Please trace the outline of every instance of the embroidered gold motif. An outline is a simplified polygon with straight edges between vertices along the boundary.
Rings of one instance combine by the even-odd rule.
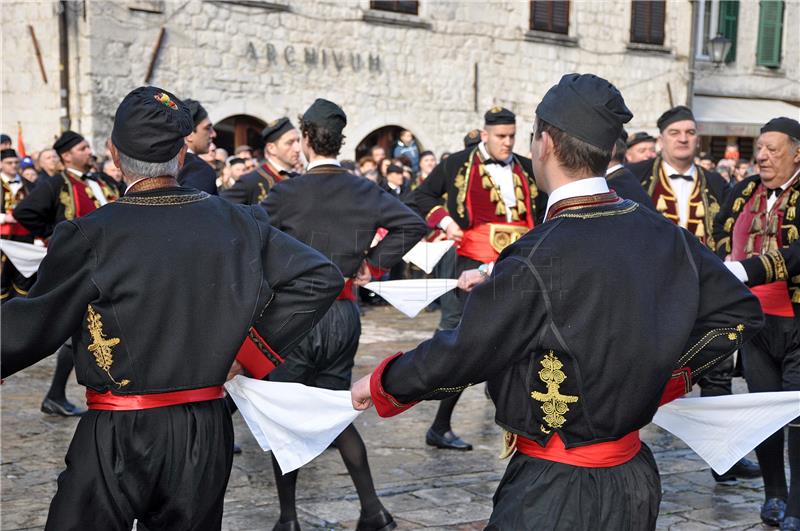
[[[259,203],[263,201],[267,196],[268,194],[263,184],[264,183],[259,182],[258,185],[260,191],[257,200]]]
[[[743,324],[739,324],[736,326],[736,330],[741,333],[742,332],[745,330],[745,326]]]
[[[475,154],[473,152],[465,164],[457,174],[454,180],[454,185],[457,190],[456,202],[458,215],[463,218],[465,214],[465,204],[467,188],[467,177],[470,166],[470,162]]]
[[[211,196],[205,192],[199,192],[197,193],[182,195],[154,196],[150,197],[140,196],[123,196],[116,201],[116,203],[140,206],[175,206],[200,201]]]
[[[131,380],[125,379],[118,382],[114,379],[110,372],[113,362],[113,348],[120,343],[120,338],[106,338],[103,332],[103,326],[101,317],[91,305],[88,305],[87,326],[93,342],[88,346],[88,350],[93,353],[97,364],[119,388],[123,387],[129,384]]]
[[[732,230],[735,221],[734,218],[730,217],[725,221],[724,226],[724,231],[730,233]]]
[[[59,200],[64,207],[64,218],[67,220],[71,220],[75,218],[75,201],[72,192],[72,187],[71,183],[67,177],[63,176],[66,186],[66,191],[63,187],[59,195]]]
[[[489,238],[490,244],[494,250],[500,253],[508,246],[517,241],[529,231],[528,227],[522,226],[508,225],[489,223],[490,233]]]
[[[743,198],[739,197],[734,201],[733,206],[732,208],[734,212],[739,212],[745,204],[745,200]]]
[[[517,438],[517,434],[512,433],[504,430],[503,433],[503,448],[501,452],[498,457],[502,460],[507,458],[511,456],[516,450]]]
[[[798,228],[795,226],[785,226],[783,227],[787,229],[787,237],[788,243],[791,243],[797,240],[800,235],[799,233],[798,235]]]
[[[748,197],[751,195],[754,190],[756,186],[755,182],[751,181],[745,188],[742,192],[742,196]]]
[[[563,364],[551,349],[540,362],[543,367],[538,373],[539,377],[547,386],[547,393],[535,391],[530,394],[532,398],[543,403],[541,409],[545,414],[544,421],[551,428],[561,428],[566,421],[565,415],[569,410],[567,404],[578,402],[578,396],[560,394],[560,386],[566,378],[565,372],[561,371]],[[540,425],[541,430],[546,433],[551,432]]]

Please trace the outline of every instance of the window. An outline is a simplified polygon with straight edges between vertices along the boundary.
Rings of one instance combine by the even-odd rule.
[[[530,29],[532,30],[563,34],[568,34],[569,28],[569,20],[570,2],[567,0],[535,0],[530,2]]]
[[[732,44],[729,52],[725,59],[727,63],[734,61],[736,56],[736,46],[738,26],[739,0],[703,0],[698,2],[697,23],[697,46],[696,57],[702,59],[710,59],[709,40],[720,34],[731,40]]]
[[[665,0],[633,0],[632,2],[630,43],[636,43],[663,46],[664,42],[665,10],[666,4]]]
[[[758,33],[757,50],[756,52],[758,65],[773,68],[780,67],[781,57],[782,24],[784,7],[784,2],[780,0],[761,0]]]
[[[404,0],[396,1],[372,0],[370,2],[370,8],[377,10],[408,14],[414,15],[418,15],[419,2],[417,1]]]

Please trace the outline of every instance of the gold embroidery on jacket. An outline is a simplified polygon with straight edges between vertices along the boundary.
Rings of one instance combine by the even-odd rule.
[[[130,380],[124,379],[119,382],[116,381],[110,372],[113,362],[113,348],[120,343],[120,338],[106,338],[103,331],[103,326],[101,317],[90,304],[88,307],[87,326],[93,342],[88,346],[88,350],[93,353],[97,364],[119,388],[123,387],[129,384]]]
[[[566,421],[565,415],[569,410],[567,404],[578,402],[578,396],[560,394],[560,386],[567,377],[561,369],[563,365],[551,349],[540,362],[543,367],[538,373],[539,377],[547,386],[547,393],[535,391],[530,394],[532,398],[543,403],[541,409],[545,414],[544,421],[551,428],[561,428]],[[545,433],[551,432],[543,426],[539,428]]]
[[[74,198],[72,185],[68,177],[63,176],[67,188],[66,191],[63,187],[59,195],[59,200],[64,207],[64,216],[65,220],[71,220],[75,218],[75,198]]]

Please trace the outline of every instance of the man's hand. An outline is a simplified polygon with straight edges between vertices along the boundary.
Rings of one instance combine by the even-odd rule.
[[[363,260],[354,280],[354,284],[360,287],[365,285],[372,280],[372,275],[366,260]]]
[[[367,374],[367,375],[358,380],[351,388],[351,397],[353,408],[359,411],[363,411],[371,407],[372,403],[370,391],[370,382],[371,374]]]
[[[226,381],[229,381],[237,375],[244,374],[244,370],[242,365],[237,361],[235,359],[226,377]]]
[[[462,230],[455,221],[452,221],[447,227],[445,231],[447,239],[455,241],[460,242],[463,236],[463,232]]]
[[[484,275],[477,269],[463,271],[457,282],[457,287],[465,292],[469,292],[476,286],[485,281],[488,277]]]

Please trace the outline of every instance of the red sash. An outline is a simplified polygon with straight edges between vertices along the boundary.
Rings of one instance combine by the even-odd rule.
[[[517,450],[528,456],[575,466],[590,468],[597,468],[617,466],[626,463],[638,453],[641,447],[641,443],[638,430],[614,441],[595,443],[590,445],[567,449],[557,433],[553,435],[544,447],[533,441],[521,436],[517,435],[516,446]]]
[[[109,391],[105,393],[99,393],[87,388],[86,393],[87,406],[90,410],[123,411],[141,410],[197,402],[219,399],[224,397],[224,391],[222,385],[181,391],[138,395],[116,395]]]

